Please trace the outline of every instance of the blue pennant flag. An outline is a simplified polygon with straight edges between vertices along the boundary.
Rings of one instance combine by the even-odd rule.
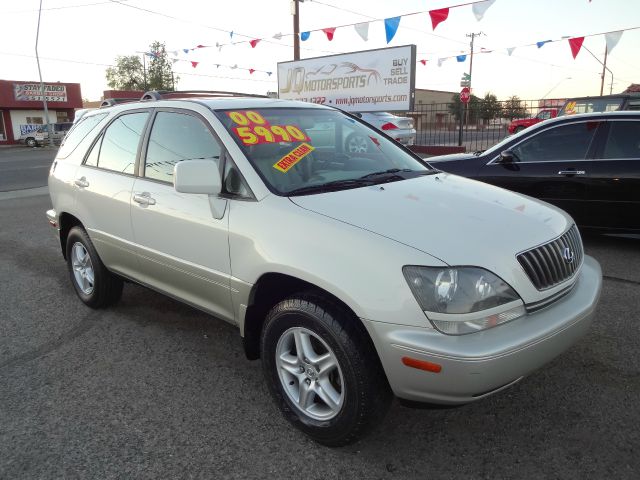
[[[466,59],[467,55],[465,53],[464,55],[460,55],[456,56],[457,62],[464,62]]]
[[[301,40],[304,41],[308,40],[310,36],[310,32],[308,31],[304,31],[306,32],[302,32],[300,35]]]
[[[388,44],[394,37],[398,29],[401,17],[399,16],[385,19],[384,22],[385,28],[386,40]]]
[[[536,42],[537,48],[541,48],[543,45],[549,42],[551,42],[551,40],[544,40],[546,41],[542,41]]]

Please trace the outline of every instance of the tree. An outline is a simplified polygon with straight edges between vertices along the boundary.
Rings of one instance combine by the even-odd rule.
[[[512,96],[504,103],[502,111],[502,116],[510,120],[511,121],[516,118],[523,118],[527,117],[527,110],[518,96]]]
[[[155,40],[150,46],[149,52],[147,55],[150,59],[147,75],[148,90],[174,90],[174,81],[173,77],[172,64],[167,56],[165,44]]]
[[[124,56],[117,56],[115,67],[109,67],[106,71],[106,77],[108,86],[115,89],[124,90],[174,90],[174,78],[172,70],[172,64],[167,55],[165,44],[155,40],[149,47],[149,51],[143,54],[149,59],[146,68],[141,57],[136,55]]]
[[[471,94],[470,100],[467,105],[469,112],[469,117],[468,115],[469,122],[475,122],[478,117],[479,106],[481,101],[477,96]],[[460,119],[461,102],[459,94],[454,94],[452,97],[452,102],[448,104],[449,111],[455,118],[458,122]]]
[[[480,102],[479,115],[485,122],[485,123],[489,120],[499,117],[501,113],[502,108],[495,95],[491,93],[487,93],[484,98]]]
[[[144,83],[143,66],[140,58],[136,55],[129,56],[120,56],[116,57],[116,66],[107,68],[106,73],[106,77],[107,83],[110,88],[121,90],[144,90]]]

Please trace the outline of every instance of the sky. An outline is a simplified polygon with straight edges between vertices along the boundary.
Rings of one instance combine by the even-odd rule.
[[[606,36],[593,34],[640,27],[640,0],[496,0],[478,22],[470,4],[451,8],[448,18],[433,30],[428,11],[462,4],[469,0],[305,0],[300,6],[300,30],[311,31],[310,39],[301,43],[301,58],[412,44],[417,46],[418,60],[426,60],[426,65],[416,64],[416,88],[458,92],[461,75],[469,72],[469,55],[463,63],[449,57],[438,66],[438,59],[470,53],[468,34],[483,32],[475,38],[472,81],[473,93],[481,97],[490,92],[503,99],[516,95],[523,99],[558,98],[599,94]],[[165,42],[168,52],[176,51],[174,67],[178,90],[227,90],[261,94],[277,90],[277,63],[293,59],[293,24],[290,0],[197,1],[191,0],[42,0],[38,49],[43,81],[80,82],[84,99],[99,100],[106,89],[105,71],[119,55],[142,55],[153,41]],[[39,0],[0,0],[0,79],[34,81],[39,79],[35,53]],[[605,93],[609,93],[613,73],[612,93],[622,92],[630,83],[640,83],[640,28],[624,31],[618,45],[608,54]],[[387,45],[382,19],[416,12],[424,12],[402,17],[396,36]],[[588,36],[574,61],[566,37]],[[364,42],[352,26],[340,26],[370,21],[368,41]],[[338,27],[331,42],[319,28]],[[538,48],[535,42],[557,39]],[[247,41],[262,39],[253,49]],[[184,52],[199,45],[211,46]],[[509,56],[506,49],[516,47]]]

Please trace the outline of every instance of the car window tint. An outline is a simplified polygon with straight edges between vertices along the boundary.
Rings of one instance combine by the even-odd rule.
[[[640,121],[615,121],[610,123],[610,128],[603,155],[603,159],[617,159],[640,158]]]
[[[104,169],[130,174],[134,174],[134,169],[138,146],[148,115],[147,111],[138,113],[126,114],[119,117],[111,123],[105,132],[102,139],[98,161],[98,167]]]
[[[598,126],[600,122],[581,122],[568,125],[563,125],[551,128],[525,140],[510,150],[516,155],[515,160],[521,162],[534,162],[560,160],[577,160],[584,159],[588,151]]]
[[[173,171],[175,164],[181,161],[191,159],[213,159],[219,163],[221,147],[205,123],[197,117],[186,114],[170,112],[159,112],[154,120],[148,145],[145,166],[145,177],[162,181],[171,182],[173,177]]]
[[[59,157],[64,158],[70,154],[77,146],[107,115],[107,113],[103,113],[82,118],[69,132],[62,143],[58,153]]]

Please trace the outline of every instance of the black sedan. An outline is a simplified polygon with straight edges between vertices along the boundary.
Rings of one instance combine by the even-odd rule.
[[[471,154],[461,154],[432,157],[427,160],[438,169],[478,180],[544,200],[567,211],[580,227],[620,233],[640,233],[640,112],[608,112],[559,117],[540,123],[506,139],[488,150]]]

